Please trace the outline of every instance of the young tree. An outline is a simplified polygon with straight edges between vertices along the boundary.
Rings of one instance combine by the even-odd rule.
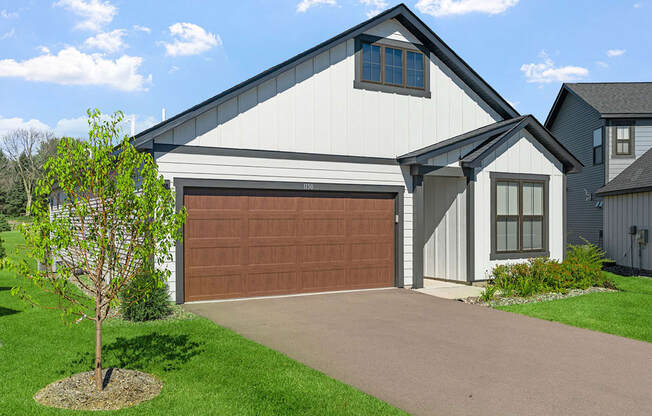
[[[5,156],[9,159],[11,166],[20,179],[25,191],[26,197],[26,202],[25,215],[29,215],[31,205],[35,186],[42,173],[43,166],[47,156],[40,152],[41,147],[54,139],[53,132],[31,128],[29,129],[16,129],[9,132],[2,137],[2,144]]]
[[[33,224],[24,230],[32,258],[42,264],[36,271],[25,262],[18,264],[19,272],[40,288],[59,296],[59,304],[54,306],[63,309],[64,316],[95,321],[96,330],[95,369],[95,382],[98,390],[102,390],[102,324],[110,311],[118,302],[117,296],[130,281],[147,269],[154,285],[163,286],[170,274],[162,263],[171,260],[171,252],[176,240],[181,238],[181,228],[185,218],[185,208],[176,213],[174,195],[160,175],[150,153],[137,151],[125,135],[116,148],[122,113],[117,113],[108,119],[100,116],[99,110],[89,111],[90,138],[84,142],[66,138],[61,139],[55,156],[46,163],[44,177],[39,182],[32,209]],[[54,191],[63,193],[65,201],[58,210],[50,209],[48,201]],[[17,288],[13,292],[34,303],[25,290]],[[93,298],[93,303],[75,286],[80,287]]]

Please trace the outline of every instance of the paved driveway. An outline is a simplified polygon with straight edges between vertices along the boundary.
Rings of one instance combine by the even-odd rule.
[[[637,341],[435,297],[402,289],[385,290],[230,302],[185,305],[186,309],[204,316],[253,340],[259,342],[411,413],[431,415],[652,415],[652,344]]]

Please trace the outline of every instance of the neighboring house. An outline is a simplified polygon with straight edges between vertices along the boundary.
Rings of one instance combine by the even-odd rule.
[[[472,283],[486,279],[493,266],[507,260],[549,255],[560,260],[564,250],[564,201],[566,173],[580,171],[581,165],[533,116],[522,116],[402,3],[232,88],[134,136],[135,146],[152,153],[162,174],[176,191],[178,208],[185,205],[189,211],[183,239],[176,248],[171,289],[177,302],[396,286],[423,287],[424,276]]]
[[[582,244],[584,239],[603,247],[603,224],[602,199],[595,194],[596,190],[613,179],[635,160],[652,147],[652,82],[645,83],[577,83],[563,84],[545,123],[546,128],[571,152],[581,161],[584,167],[581,173],[568,178],[567,201],[567,218],[568,242],[572,244]]]
[[[652,224],[652,147],[607,184],[599,189],[596,194],[604,199],[604,246],[609,258],[615,261],[619,265],[652,271],[652,248],[649,241],[649,231]]]

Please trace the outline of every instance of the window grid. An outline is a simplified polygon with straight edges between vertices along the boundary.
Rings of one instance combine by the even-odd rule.
[[[415,52],[400,48],[374,44],[364,41],[361,45],[361,52],[362,56],[361,63],[361,80],[364,82],[394,86],[417,90],[425,90],[424,74],[426,69],[425,64],[426,60],[424,54],[420,52]],[[410,73],[414,75],[416,83],[420,74],[420,85],[410,85],[406,82],[407,74],[407,70],[406,57],[408,53],[420,56],[421,60],[421,69],[417,68],[411,69]],[[376,81],[370,77],[366,77],[365,66],[370,64],[375,67],[379,65],[381,69],[380,81]],[[376,56],[374,48],[380,48],[380,63],[373,62],[372,59]],[[388,64],[387,50],[398,51],[399,59],[392,52],[391,61]],[[400,78],[400,82],[396,83],[394,74],[396,69],[400,69]],[[387,73],[387,67],[392,68],[392,75],[388,78]],[[415,56],[410,59],[415,60],[419,58]],[[400,62],[399,66],[396,65],[396,61]]]
[[[604,148],[603,141],[602,128],[600,128],[593,131],[593,164],[598,165],[603,164],[604,158]]]
[[[634,127],[630,125],[617,125],[612,127],[612,136],[614,140],[614,153],[619,156],[629,156],[633,155],[634,131]]]

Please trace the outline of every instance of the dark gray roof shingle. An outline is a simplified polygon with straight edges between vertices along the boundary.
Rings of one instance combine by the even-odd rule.
[[[601,188],[597,190],[596,195],[603,196],[648,191],[652,190],[652,147],[607,184]]]
[[[611,114],[652,114],[652,82],[618,82],[616,83],[569,83],[565,84],[569,89],[594,108],[604,116]]]

